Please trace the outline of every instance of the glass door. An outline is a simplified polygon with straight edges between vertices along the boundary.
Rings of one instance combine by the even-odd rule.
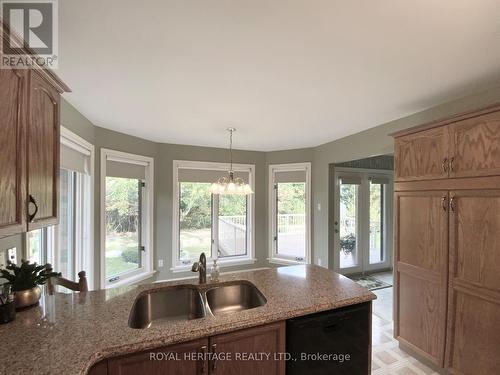
[[[336,222],[338,227],[337,231],[339,235],[339,245],[340,249],[339,256],[339,265],[341,269],[349,273],[361,271],[361,265],[359,253],[360,245],[359,239],[360,225],[359,215],[360,207],[360,194],[361,178],[358,182],[355,178],[344,177],[339,180],[340,185],[339,192],[339,220]]]
[[[338,168],[335,174],[335,190],[334,194],[335,204],[333,223],[334,240],[335,248],[334,261],[336,271],[345,274],[351,274],[390,268],[392,259],[392,173],[387,172]]]

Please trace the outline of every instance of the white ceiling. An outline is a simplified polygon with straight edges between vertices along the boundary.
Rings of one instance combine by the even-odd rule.
[[[58,73],[74,91],[65,97],[96,125],[159,142],[227,147],[226,127],[236,126],[235,148],[263,151],[315,146],[493,86],[500,81],[500,0],[494,0],[237,0],[64,0],[59,2],[60,22],[60,57]]]

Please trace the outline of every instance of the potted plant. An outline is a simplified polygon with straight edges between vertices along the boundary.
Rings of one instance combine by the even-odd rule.
[[[356,237],[352,234],[348,234],[340,239],[340,246],[342,250],[346,256],[352,253],[356,247]]]
[[[61,276],[61,273],[53,272],[49,272],[46,265],[38,265],[35,263],[32,264],[28,261],[22,259],[20,267],[9,261],[8,262],[6,269],[0,270],[0,278],[6,279],[11,288],[15,295],[16,307],[17,309],[37,304],[41,296],[41,290],[39,285],[44,285],[50,277],[57,277]]]

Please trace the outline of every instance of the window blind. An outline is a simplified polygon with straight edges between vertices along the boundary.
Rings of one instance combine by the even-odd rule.
[[[287,183],[302,182],[306,182],[306,171],[304,170],[299,170],[295,171],[276,171],[274,175],[274,182],[277,183]]]
[[[84,174],[90,175],[91,171],[90,158],[90,152],[82,150],[77,150],[64,144],[61,144],[60,155],[60,164],[61,168],[77,172]]]

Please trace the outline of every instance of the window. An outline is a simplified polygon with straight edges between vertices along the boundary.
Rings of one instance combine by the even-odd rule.
[[[269,166],[269,178],[270,184],[269,188],[270,244],[270,261],[281,263],[310,263],[310,171],[311,167],[310,163],[294,164],[273,165]]]
[[[218,258],[221,265],[228,264],[242,264],[254,261],[253,256],[253,236],[252,232],[254,196],[212,195],[210,189],[212,183],[226,174],[230,165],[223,163],[191,162],[185,161],[174,161],[174,185],[173,262],[172,271],[185,271],[190,269],[191,264],[199,259],[200,254],[204,252],[208,258]],[[254,165],[234,164],[235,176],[242,178],[253,187],[254,173]]]
[[[101,154],[101,283],[102,287],[123,285],[145,279],[153,274],[153,199],[154,163],[152,158],[115,151],[102,149]]]
[[[26,258],[39,264],[51,263],[55,271],[61,272],[63,277],[76,281],[78,280],[78,272],[82,270],[86,271],[89,287],[93,288],[93,246],[92,241],[93,213],[93,170],[94,150],[93,146],[75,134],[61,126],[60,178],[59,217],[59,225],[32,231],[26,234]]]
[[[46,230],[41,229],[31,231],[26,234],[26,248],[27,252],[26,259],[32,263],[43,264],[45,263],[46,255],[46,248],[47,248],[45,244],[46,240]]]

